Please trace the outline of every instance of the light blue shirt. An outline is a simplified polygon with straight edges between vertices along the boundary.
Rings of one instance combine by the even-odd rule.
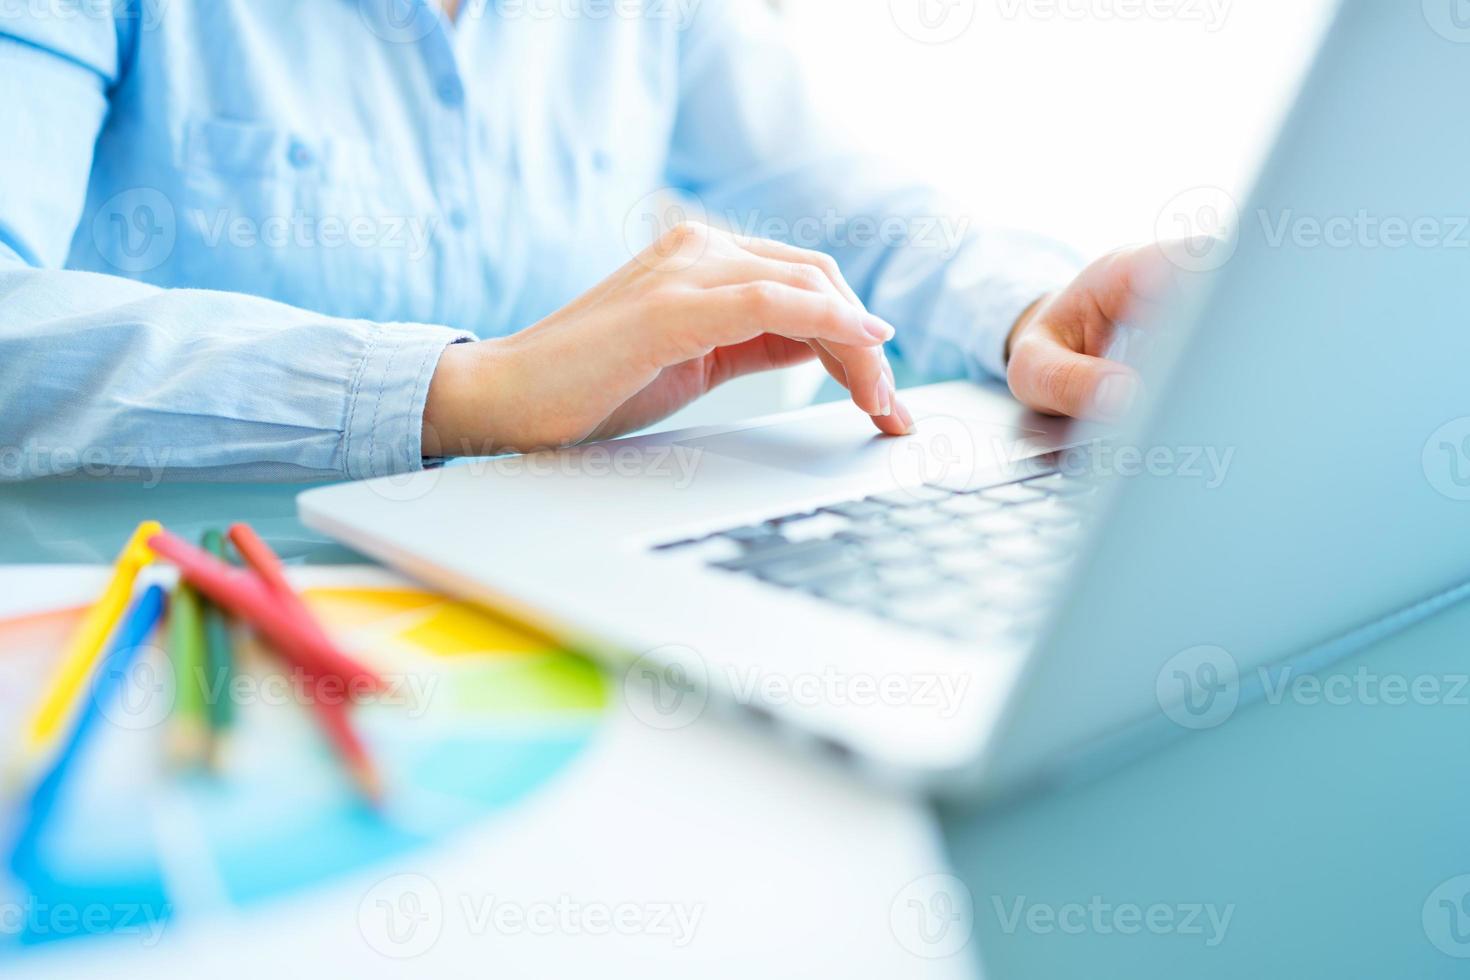
[[[636,206],[662,187],[691,194],[690,215],[832,253],[869,308],[897,326],[896,353],[925,374],[999,373],[1004,334],[1025,307],[1076,271],[1072,254],[1045,239],[991,228],[827,131],[803,91],[795,61],[761,0],[467,0],[454,26],[423,0],[52,0],[0,4],[0,481],[57,474],[118,475],[157,473],[188,479],[365,478],[419,468],[421,422],[430,378],[447,343],[514,333],[556,310],[627,261],[652,235]]]

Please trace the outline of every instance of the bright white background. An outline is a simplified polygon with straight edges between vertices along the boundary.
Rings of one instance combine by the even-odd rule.
[[[979,216],[1056,235],[1090,253],[1151,238],[1168,201],[1191,188],[1211,184],[1239,196],[1246,190],[1303,73],[1334,5],[1326,0],[783,0],[792,32],[826,106],[878,145],[958,195]]]

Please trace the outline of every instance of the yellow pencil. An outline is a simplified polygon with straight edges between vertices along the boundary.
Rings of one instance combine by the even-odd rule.
[[[110,635],[131,601],[135,582],[140,571],[155,558],[145,542],[162,530],[159,522],[147,521],[139,525],[117,558],[112,576],[100,598],[88,611],[72,636],[63,654],[58,671],[26,728],[21,759],[27,770],[60,737],[69,718],[81,700],[81,696]]]

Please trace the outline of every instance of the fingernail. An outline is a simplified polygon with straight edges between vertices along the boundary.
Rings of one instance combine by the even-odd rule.
[[[912,415],[903,403],[895,398],[893,405],[893,414],[903,426],[905,435],[912,433],[915,429],[916,425]]]
[[[1097,417],[1109,420],[1118,420],[1127,415],[1136,400],[1139,388],[1138,379],[1130,375],[1112,374],[1103,379],[1094,396],[1091,412]]]
[[[866,314],[863,323],[865,330],[873,339],[885,343],[892,339],[896,332],[894,327],[875,315]]]

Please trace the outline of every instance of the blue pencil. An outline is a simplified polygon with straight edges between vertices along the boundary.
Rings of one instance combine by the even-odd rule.
[[[11,855],[12,868],[23,878],[22,868],[34,858],[40,832],[54,807],[68,771],[102,713],[102,706],[118,696],[133,664],[163,614],[166,602],[164,589],[154,584],[136,601],[122,622],[110,651],[99,667],[90,687],[90,697],[81,708],[75,725],[52,764],[37,784],[31,796],[27,814]]]

